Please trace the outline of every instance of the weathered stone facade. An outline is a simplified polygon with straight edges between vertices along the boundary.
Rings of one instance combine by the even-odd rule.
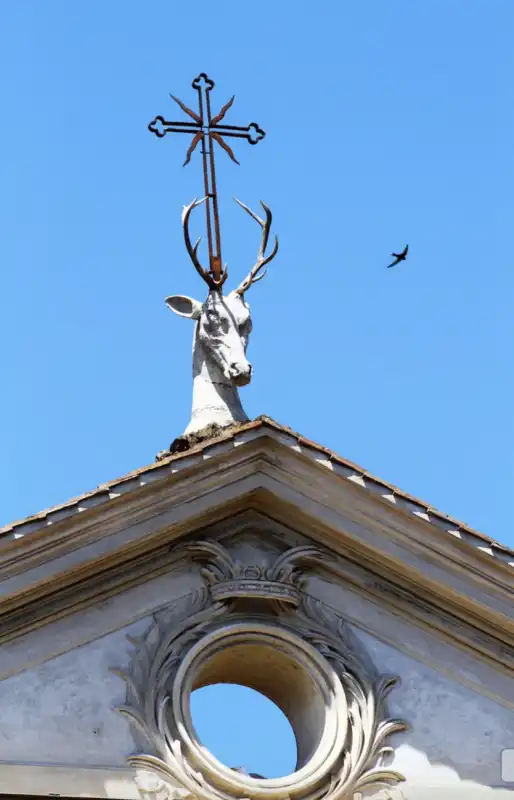
[[[0,796],[22,794],[125,798],[197,797],[201,800],[228,800],[243,797],[343,800],[348,797],[461,798],[511,796],[512,785],[501,783],[501,752],[514,746],[514,627],[512,613],[513,556],[508,551],[431,510],[271,422],[259,422],[172,457],[54,511],[5,529],[0,541]],[[188,718],[188,693],[199,686],[225,680],[243,683],[268,695],[286,713],[296,734],[299,756],[297,772],[283,778],[263,781],[238,774],[199,750]],[[170,752],[169,741],[180,742],[180,748]],[[393,748],[381,757],[382,745]]]

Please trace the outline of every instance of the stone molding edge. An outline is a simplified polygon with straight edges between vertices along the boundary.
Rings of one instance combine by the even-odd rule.
[[[140,789],[174,800],[190,797],[199,800],[239,800],[245,798],[331,800],[359,799],[361,791],[384,790],[383,798],[392,797],[390,789],[405,778],[384,764],[391,748],[384,743],[390,735],[408,729],[405,721],[387,718],[385,700],[398,679],[390,676],[377,676],[371,661],[351,632],[350,626],[318,600],[299,594],[297,603],[285,602],[278,585],[298,590],[307,577],[299,566],[322,561],[326,556],[314,547],[291,548],[269,565],[244,565],[232,559],[228,551],[218,543],[203,541],[181,547],[192,557],[203,562],[204,587],[177,601],[159,617],[142,638],[127,637],[135,649],[129,671],[111,670],[127,683],[127,703],[117,709],[134,725],[140,749],[152,751],[128,757],[128,762],[137,772]],[[294,663],[301,676],[285,683],[292,688],[287,703],[300,709],[302,686],[315,696],[316,718],[324,720],[314,732],[311,722],[293,725],[299,748],[299,765],[293,774],[277,779],[258,779],[239,774],[210,755],[197,741],[189,710],[189,693],[200,685],[219,681],[230,667],[230,655],[239,650],[244,655],[253,646],[253,657],[240,659],[253,674],[240,680],[270,696],[280,705],[275,676]],[[249,612],[241,603],[248,569],[253,575],[251,598],[257,593],[266,610]],[[270,655],[280,663],[280,669],[258,670],[258,653],[267,648],[268,667]],[[224,586],[224,599],[216,599],[216,588]]]
[[[443,637],[449,645],[471,653],[482,662],[510,676],[514,657],[514,648],[490,631],[486,632],[475,620],[465,619],[452,613],[451,598],[445,611],[426,596],[422,598],[416,593],[377,576],[365,565],[359,568],[341,552],[331,552],[331,559],[324,559],[323,568],[337,580],[348,582],[355,591],[373,602],[384,601],[407,621],[416,623]],[[47,606],[43,603],[31,603],[24,610],[8,615],[0,622],[0,645],[6,645],[14,639],[90,607],[101,600],[109,600],[128,588],[137,587],[152,577],[162,574],[183,561],[184,556],[179,556],[177,546],[173,555],[168,544],[154,551],[146,552],[129,566],[124,562],[108,573],[117,575],[116,580],[109,579],[109,585],[100,591],[97,579],[93,578],[83,587],[79,600],[70,607],[68,589],[63,590],[62,597],[65,607],[59,606],[57,593],[52,594],[51,612],[40,614]],[[450,674],[451,678],[505,706],[505,697],[485,690],[482,682],[463,680],[461,675]],[[268,518],[265,513],[251,510],[248,514],[256,514],[260,521],[251,524],[264,524],[263,533],[272,524],[278,526],[287,540],[287,531],[282,524]],[[438,667],[415,652],[404,651],[434,669]],[[369,631],[373,635],[377,635],[392,646],[404,650],[398,642],[381,637],[377,632]],[[68,650],[61,648],[46,656],[42,662],[57,656]],[[17,669],[4,672],[0,677],[4,678],[21,671]],[[36,666],[40,661],[30,661],[24,664],[23,669]],[[117,625],[106,633],[119,629],[122,625]],[[136,621],[136,616],[124,624]],[[231,535],[239,531],[237,525]],[[84,643],[81,639],[74,647]]]
[[[493,563],[502,564],[508,568],[514,568],[514,550],[441,512],[424,502],[373,475],[327,448],[307,439],[286,426],[281,425],[266,415],[262,415],[254,420],[224,432],[219,436],[198,445],[185,453],[179,453],[147,466],[133,471],[122,477],[101,485],[94,490],[21,520],[15,521],[0,528],[0,538],[15,543],[21,539],[54,524],[66,521],[81,512],[88,511],[135,490],[163,480],[183,469],[193,466],[214,454],[225,453],[242,444],[267,436],[279,442],[361,487],[380,497],[385,502],[422,520],[471,546],[477,551],[490,557]]]
[[[144,791],[139,787],[135,770],[129,767],[111,767],[107,766],[87,767],[71,764],[12,763],[0,761],[0,796],[47,796],[103,798],[117,798],[117,800],[146,800]]]
[[[3,640],[7,640],[15,635],[20,635],[29,629],[33,629],[45,623],[55,615],[51,612],[43,619],[41,609],[44,605],[44,600],[52,598],[48,605],[53,610],[56,600],[61,606],[60,613],[67,614],[77,610],[77,605],[86,605],[82,601],[71,608],[64,601],[67,592],[68,598],[73,591],[73,587],[79,583],[85,587],[87,595],[89,588],[97,579],[94,571],[98,565],[89,563],[85,566],[71,570],[44,584],[31,585],[31,590],[11,597],[8,602],[0,600],[0,607],[6,611],[2,615],[2,626],[1,635],[7,629],[9,631]],[[483,632],[488,639],[491,635],[505,642],[507,635],[513,643],[513,630],[505,631],[505,612],[502,620],[497,619],[500,612],[493,611],[490,616],[483,615],[479,607],[476,612],[469,608],[469,602],[466,607],[461,609],[462,599],[467,593],[456,594],[446,590],[439,592],[446,587],[442,585],[434,587],[439,591],[434,597],[436,602],[432,604],[436,609],[454,607],[458,617],[460,608],[467,618],[466,623],[471,623],[472,627],[466,624],[467,631],[460,638],[461,643],[464,639],[473,638],[473,629],[477,629]],[[246,503],[251,503],[251,508],[260,509],[264,514],[269,513],[270,500],[265,494],[265,490],[253,494],[250,501],[247,497],[241,499]],[[102,557],[102,569],[106,571],[115,570],[115,565],[119,565],[120,551]],[[156,533],[151,540],[145,541],[145,547],[157,548],[164,543],[165,537]],[[62,529],[64,522],[55,527],[54,533],[56,537],[65,539],[70,536],[70,527],[65,537]],[[346,544],[343,540],[340,544],[333,541],[331,545],[327,539],[328,546],[333,546],[337,552],[342,553]],[[194,534],[194,525],[198,523],[193,522],[189,528],[181,529],[180,536]],[[493,580],[493,572],[489,569],[483,571],[482,580]],[[104,537],[110,524],[103,519],[101,536]],[[144,558],[143,545],[138,543],[137,558]],[[80,533],[77,527],[73,534],[73,547],[77,546],[78,542],[76,538]],[[332,532],[329,525],[324,524],[323,528],[324,534],[332,536]],[[213,458],[210,463],[212,467],[219,468],[219,458]],[[47,541],[45,547],[53,551],[56,542]],[[91,530],[87,535],[83,532],[84,542],[90,543]],[[381,528],[381,532],[385,537],[391,533],[386,527]],[[498,587],[497,581],[493,581],[496,590],[500,588],[504,598],[504,586]],[[239,454],[244,449],[246,460],[248,455],[245,443],[245,447],[236,449]],[[481,567],[490,566],[490,560],[481,559],[483,563]],[[132,497],[126,501],[132,503],[136,502],[136,497]],[[404,571],[402,566],[402,574],[398,576],[404,583]],[[482,598],[479,601],[486,610],[487,606]],[[495,620],[494,628],[491,629],[491,618]],[[95,524],[96,528],[100,526],[100,520],[97,519]],[[257,453],[264,453],[265,449],[261,447],[261,451],[257,448]],[[217,523],[218,519],[213,516],[211,522]],[[495,667],[503,668],[500,660]],[[122,516],[120,508],[118,507],[117,515]],[[30,620],[30,626],[25,625],[25,620]],[[359,524],[365,524],[365,520],[360,520]],[[49,551],[45,551],[46,559],[49,555]],[[466,574],[462,564],[462,575]],[[40,541],[40,550],[42,551],[42,544],[43,540]],[[392,602],[398,601],[391,595]],[[42,556],[42,552],[38,552],[38,558]],[[471,648],[476,647],[471,641]],[[371,569],[375,569],[373,565],[369,565]],[[204,471],[207,460],[202,468]],[[55,597],[59,591],[60,597]],[[13,627],[18,633],[13,633]],[[126,557],[123,552],[121,558]],[[496,659],[493,655],[492,663]],[[319,465],[318,471],[323,468]],[[487,652],[485,657],[489,660]],[[139,495],[140,501],[143,495]],[[47,535],[42,539],[48,539]],[[94,594],[96,599],[96,587]],[[291,452],[292,457],[296,454]],[[13,550],[12,559],[15,554]],[[76,526],[80,523],[76,521]],[[23,624],[19,624],[21,619]],[[132,552],[131,557],[135,556]],[[87,524],[84,528],[88,528]],[[428,599],[432,602],[432,598]],[[481,639],[485,642],[485,638]]]
[[[153,773],[137,771],[131,768],[106,766],[86,767],[74,764],[55,764],[4,762],[0,761],[0,797],[23,797],[29,795],[33,797],[51,796],[96,798],[103,800],[168,800],[170,793],[165,782]],[[434,800],[440,797],[444,800],[479,800],[496,799],[512,800],[512,788],[477,786],[471,784],[457,785],[453,782],[432,784],[428,783],[425,777],[417,781],[412,777],[399,787],[374,793],[369,800]],[[175,800],[188,796],[179,790]]]

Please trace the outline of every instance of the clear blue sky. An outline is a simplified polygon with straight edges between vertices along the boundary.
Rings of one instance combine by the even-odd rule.
[[[269,134],[257,147],[237,143],[240,168],[219,153],[218,170],[224,252],[234,281],[245,275],[257,252],[257,230],[231,200],[233,193],[254,207],[261,197],[271,205],[282,248],[266,279],[249,293],[255,323],[249,351],[256,375],[242,397],[250,417],[265,413],[492,536],[514,546],[512,499],[514,480],[513,265],[514,7],[512,0],[377,0],[365,2],[172,2],[3,0],[0,10],[1,129],[0,227],[2,372],[0,478],[0,521],[7,524],[150,462],[187,425],[191,394],[190,361],[192,325],[167,311],[164,296],[180,292],[202,298],[205,289],[187,259],[180,233],[180,207],[202,191],[198,155],[183,171],[185,137],[156,140],[145,126],[158,113],[176,117],[169,91],[192,103],[191,78],[205,70],[216,80],[214,106],[237,94],[227,123],[259,122]],[[408,263],[386,271],[390,251],[410,245]]]

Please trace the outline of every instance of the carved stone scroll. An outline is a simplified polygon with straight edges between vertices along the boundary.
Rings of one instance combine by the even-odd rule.
[[[345,800],[383,789],[387,798],[390,788],[404,777],[383,765],[390,748],[384,742],[392,734],[406,729],[404,721],[387,718],[385,699],[398,679],[388,676],[379,676],[345,621],[301,591],[307,577],[300,567],[323,561],[324,555],[314,547],[291,548],[270,564],[250,565],[233,560],[229,552],[217,543],[204,541],[186,545],[187,554],[203,562],[201,572],[206,585],[161,614],[144,637],[130,640],[135,648],[130,672],[114,671],[127,682],[127,703],[119,709],[144,737],[146,753],[130,756],[129,764],[138,770],[145,794],[181,800],[193,796],[199,800],[238,800],[245,797],[279,800],[294,798],[301,800]],[[220,763],[198,742],[190,716],[189,697],[200,686],[223,682],[240,683],[261,692],[285,711],[296,736],[299,758],[294,774],[274,779],[255,778],[235,771]],[[256,612],[242,601],[256,598],[261,601]]]

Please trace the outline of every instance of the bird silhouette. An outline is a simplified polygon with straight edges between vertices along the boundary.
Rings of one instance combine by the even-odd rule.
[[[395,258],[395,261],[394,261],[386,267],[389,268],[393,267],[402,261],[406,260],[406,258],[408,251],[409,246],[407,244],[402,252],[398,254],[393,252],[391,255]]]

